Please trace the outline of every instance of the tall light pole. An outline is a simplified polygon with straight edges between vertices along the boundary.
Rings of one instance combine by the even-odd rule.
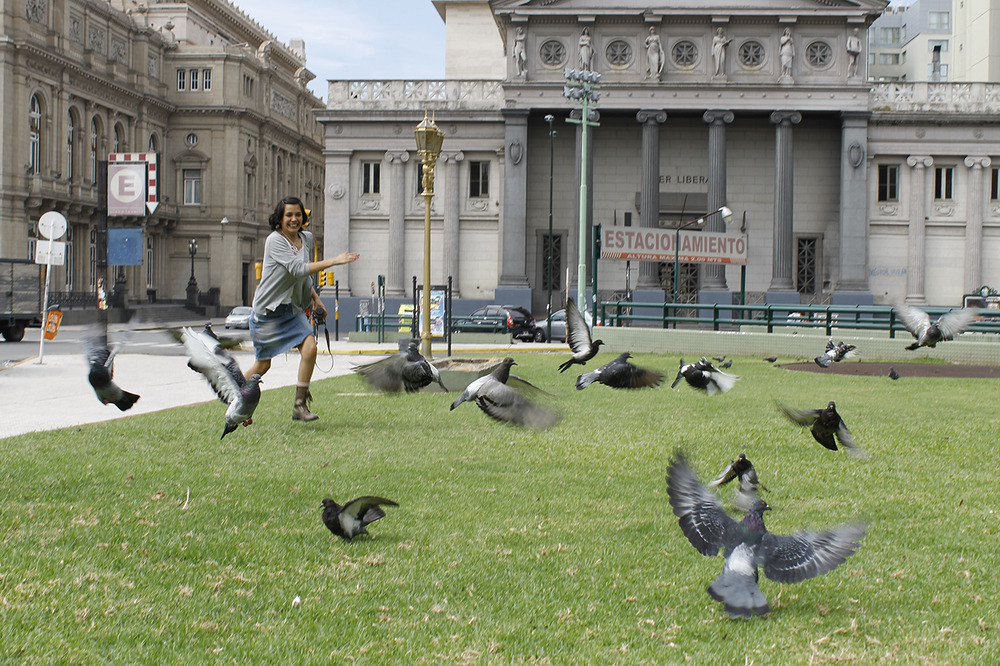
[[[549,114],[544,117],[549,126],[550,150],[549,191],[548,228],[547,257],[547,282],[548,286],[546,332],[546,340],[551,341],[552,292],[553,280],[553,190],[554,158],[554,139],[556,132],[553,128],[554,115]]]
[[[677,302],[679,275],[679,257],[680,231],[685,228],[692,225],[704,226],[707,217],[716,214],[720,214],[728,225],[732,218],[732,210],[725,206],[723,206],[696,219],[681,223],[676,227],[675,236],[675,258],[673,276],[673,289],[672,302],[676,304]]]
[[[580,71],[574,69],[564,68],[565,84],[563,90],[564,98],[581,103],[581,118],[577,120],[571,118],[566,121],[581,124],[581,169],[579,223],[578,274],[577,304],[582,314],[586,314],[585,288],[586,276],[587,223],[587,173],[588,151],[588,128],[599,126],[599,123],[590,120],[589,109],[591,103],[595,104],[600,98],[599,86],[601,78],[601,74],[587,70]]]
[[[194,270],[194,266],[195,256],[198,250],[198,244],[196,239],[190,239],[188,248],[191,259],[191,269],[189,281],[186,290],[186,307],[192,308],[197,305],[197,298],[198,288]]]
[[[435,163],[440,154],[444,136],[433,121],[429,119],[425,110],[425,116],[415,129],[415,136],[418,152],[422,159],[422,193],[425,203],[424,234],[423,292],[421,303],[422,317],[421,344],[422,353],[426,358],[431,359],[430,293],[431,289],[431,204],[433,196],[434,174]]]

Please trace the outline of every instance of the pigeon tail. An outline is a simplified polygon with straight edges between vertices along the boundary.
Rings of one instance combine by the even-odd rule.
[[[564,372],[576,363],[575,359],[571,358],[559,365],[559,371],[560,373]]]
[[[238,423],[233,423],[231,424],[227,422],[225,425],[224,430],[220,437],[220,441],[228,434],[234,431],[238,428]]]
[[[112,403],[122,411],[127,411],[139,400],[140,396],[136,394],[122,390],[121,392],[121,396],[114,400]]]
[[[919,342],[915,342],[905,347],[906,350],[915,350],[919,348],[921,346]]]
[[[591,384],[598,378],[598,371],[593,371],[579,376],[576,382],[576,386],[577,390],[583,390]]]
[[[707,588],[709,595],[715,600],[723,603],[725,611],[731,618],[750,618],[756,615],[765,615],[770,611],[770,607],[766,599],[755,581],[753,576],[741,575],[724,570]]]
[[[823,368],[827,368],[831,366],[831,361],[830,357],[825,354],[815,358],[816,364]]]

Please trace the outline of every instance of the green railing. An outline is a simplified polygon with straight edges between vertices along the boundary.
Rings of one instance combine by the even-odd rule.
[[[600,324],[609,326],[654,325],[664,328],[675,328],[679,325],[711,326],[714,331],[727,330],[747,326],[765,328],[768,333],[788,327],[821,329],[830,336],[834,328],[888,332],[889,338],[894,338],[897,332],[908,333],[891,306],[835,306],[780,304],[734,305],[718,304],[664,303],[641,303],[621,301],[605,301],[600,303]],[[976,321],[969,327],[969,331],[988,333],[1000,333],[1000,311],[980,310],[986,318]],[[955,308],[939,307],[922,307],[933,319]],[[696,316],[679,315],[679,311],[696,311]]]

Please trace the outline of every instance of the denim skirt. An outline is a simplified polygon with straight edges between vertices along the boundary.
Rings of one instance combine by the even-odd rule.
[[[271,359],[298,346],[309,336],[313,334],[313,328],[306,314],[289,304],[282,304],[272,311],[263,316],[253,311],[250,320],[250,335],[255,351],[255,359],[261,361]]]

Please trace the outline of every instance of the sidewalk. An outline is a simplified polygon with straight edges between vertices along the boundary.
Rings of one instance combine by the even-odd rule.
[[[122,412],[113,405],[100,404],[87,380],[88,368],[81,354],[45,355],[43,364],[39,364],[36,356],[0,370],[0,392],[4,408],[0,420],[0,438],[110,420],[172,408],[218,400],[203,376],[187,367],[185,355],[130,354],[124,351],[115,358],[114,381],[125,390],[140,394],[141,398],[129,411]],[[333,369],[328,371],[331,358],[322,340],[320,355],[311,381],[349,374],[354,365],[398,351],[398,343],[353,343],[346,341],[332,342]],[[299,363],[297,351],[275,358],[262,383],[263,392],[295,384]],[[511,352],[552,350],[558,346],[513,344],[487,346],[465,344],[453,347],[453,354],[486,354],[505,355]],[[244,369],[253,362],[253,352],[232,353]],[[434,345],[435,359],[444,357],[444,346]]]

